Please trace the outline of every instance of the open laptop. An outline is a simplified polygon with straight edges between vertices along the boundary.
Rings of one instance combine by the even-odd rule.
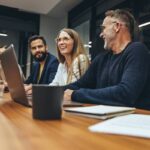
[[[13,44],[11,44],[4,52],[0,54],[0,57],[1,63],[5,76],[8,86],[11,96],[14,101],[24,105],[27,106],[31,106],[31,102],[29,97],[29,100],[26,95],[24,87],[22,78],[20,74],[18,63],[17,61],[15,52]]]
[[[14,48],[13,44],[11,44],[4,52],[0,54],[0,57],[1,63],[5,76],[8,86],[11,96],[14,101],[24,105],[27,106],[32,106],[32,95],[27,96],[24,87],[23,82],[19,69],[17,59]],[[82,106],[82,104],[77,102],[68,101],[64,101],[63,104],[63,106],[67,107],[68,106]],[[49,85],[43,85],[43,87],[46,91],[47,90],[49,89],[45,87],[49,87]],[[42,85],[38,85],[41,86],[42,86]],[[38,86],[37,84],[36,86]],[[37,94],[39,94],[38,92]]]

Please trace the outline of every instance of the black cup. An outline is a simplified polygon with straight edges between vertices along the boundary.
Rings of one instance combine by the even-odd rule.
[[[64,94],[63,87],[59,86],[55,86],[41,85],[33,85],[32,88],[33,103],[32,114],[34,119],[46,120],[61,119],[62,114],[62,110],[63,94]]]

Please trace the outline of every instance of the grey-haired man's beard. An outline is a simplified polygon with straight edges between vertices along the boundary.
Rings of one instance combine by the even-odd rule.
[[[104,48],[105,50],[109,50],[108,44],[105,40],[104,42]]]
[[[44,61],[46,59],[47,53],[48,52],[40,52],[40,56],[36,57],[36,55],[33,56],[34,60],[40,62]],[[38,55],[38,54],[37,53],[37,55]]]
[[[110,41],[104,41],[104,49],[110,51],[111,50]]]

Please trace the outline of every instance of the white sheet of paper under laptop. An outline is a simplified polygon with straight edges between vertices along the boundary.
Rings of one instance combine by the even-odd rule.
[[[106,119],[111,118],[117,116],[129,114],[134,112],[135,108],[127,107],[112,106],[104,105],[98,105],[94,106],[81,107],[71,108],[66,108],[64,109],[65,111],[76,115],[80,115],[82,116],[94,118],[101,119]]]
[[[89,130],[95,132],[99,132],[113,134],[125,135],[141,137],[148,138],[150,138],[150,115],[134,114],[130,114],[130,115],[115,117],[117,118],[110,119],[97,124],[93,125],[89,127]]]

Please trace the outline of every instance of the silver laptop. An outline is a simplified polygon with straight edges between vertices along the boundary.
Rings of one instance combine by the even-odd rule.
[[[17,61],[15,52],[13,44],[11,44],[4,52],[0,54],[0,57],[1,63],[5,76],[8,86],[11,96],[14,101],[24,105],[27,106],[31,106],[31,97],[27,98],[24,87],[22,78],[19,70],[18,63]]]
[[[11,96],[14,101],[24,105],[27,106],[32,106],[32,95],[27,96],[24,87],[23,82],[19,69],[17,59],[14,48],[13,44],[11,44],[4,52],[0,54],[0,58],[2,67],[5,75],[8,86]],[[64,107],[73,106],[71,107],[78,106],[82,106],[83,104],[76,102],[68,101],[64,101],[63,104]],[[49,85],[43,85],[43,86],[44,89],[47,90],[46,86],[49,87]],[[42,86],[42,85],[38,85],[41,86]],[[36,86],[38,86],[37,84]],[[37,94],[39,94],[38,92]]]

